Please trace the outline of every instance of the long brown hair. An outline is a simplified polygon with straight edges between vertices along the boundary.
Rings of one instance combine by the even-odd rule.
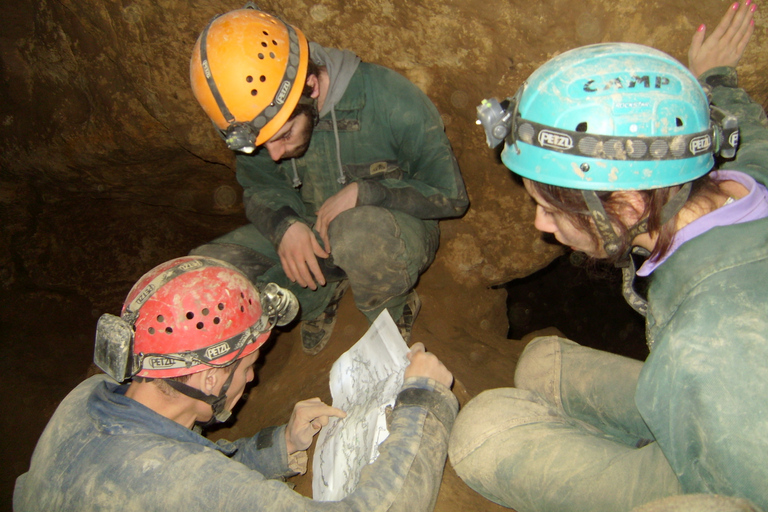
[[[640,218],[648,218],[647,233],[658,236],[653,252],[649,255],[651,260],[660,259],[667,255],[674,239],[677,214],[666,223],[662,223],[662,209],[680,188],[679,184],[678,186],[636,191],[640,196],[645,207]],[[544,200],[562,213],[578,228],[583,229],[599,247],[604,243],[597,231],[581,191],[577,189],[567,188],[531,181],[531,185]],[[633,226],[627,226],[622,222],[619,214],[629,206],[619,195],[609,191],[599,191],[597,194],[620,241],[620,248],[616,255],[608,258],[613,263],[629,250],[632,240],[629,239],[628,231]],[[714,206],[711,197],[719,192],[719,181],[708,173],[692,182],[692,188],[686,206],[704,201]]]

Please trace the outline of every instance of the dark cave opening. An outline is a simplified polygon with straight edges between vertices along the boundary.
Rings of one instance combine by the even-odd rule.
[[[557,328],[570,339],[583,345],[644,361],[648,354],[645,338],[644,318],[628,305],[621,294],[621,272],[611,265],[597,262],[583,263],[567,254],[557,258],[545,268],[527,277],[511,281],[504,286],[507,292],[507,309],[509,324],[508,339],[519,339],[531,332],[549,327]]]

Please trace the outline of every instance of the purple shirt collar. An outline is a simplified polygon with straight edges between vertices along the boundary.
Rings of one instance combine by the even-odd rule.
[[[649,275],[677,250],[681,245],[715,227],[736,224],[760,219],[768,217],[768,189],[743,172],[725,170],[712,172],[712,176],[722,181],[734,181],[740,183],[748,189],[748,194],[742,198],[725,205],[699,218],[685,226],[675,234],[671,246],[663,258],[656,260],[646,260],[637,272],[638,276],[644,277]]]

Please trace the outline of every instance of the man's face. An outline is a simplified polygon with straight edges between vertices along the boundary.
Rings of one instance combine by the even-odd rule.
[[[597,244],[592,236],[577,226],[561,211],[551,205],[545,200],[541,196],[533,186],[530,180],[524,179],[524,186],[536,203],[536,213],[534,225],[539,231],[552,234],[560,243],[569,247],[575,251],[581,251],[594,258],[603,258],[608,257],[601,244]]]
[[[273,137],[263,144],[269,153],[271,158],[276,162],[285,159],[297,158],[304,155],[309,145],[313,129],[313,125],[308,115],[304,113],[302,113],[285,123],[281,128]]]
[[[234,374],[227,393],[226,409],[231,411],[242,396],[246,385],[253,380],[255,376],[254,369],[254,365],[259,355],[259,349],[253,353],[243,358],[237,368],[233,370]],[[220,392],[220,389],[215,392]],[[221,381],[223,382],[226,378]]]

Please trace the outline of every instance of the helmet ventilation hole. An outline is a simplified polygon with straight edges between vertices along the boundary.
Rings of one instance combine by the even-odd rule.
[[[265,30],[263,30],[263,34],[266,36],[269,36],[269,32]]]
[[[254,89],[252,89],[250,93],[252,96],[256,96],[258,94],[258,90]]]
[[[243,312],[244,312],[244,307],[242,304],[240,307],[240,311]]]
[[[276,57],[274,52],[270,52],[270,58],[275,59]]]
[[[224,309],[224,305],[223,303],[219,303],[217,306],[217,307],[219,310],[223,310]]]
[[[261,46],[266,48],[267,46],[268,48],[268,43],[264,41],[262,41],[261,44]]]
[[[272,40],[272,44],[275,46],[279,45],[278,44],[275,40]]]
[[[218,325],[220,322],[221,321],[219,317],[214,317],[213,322],[214,324]]]
[[[678,118],[676,118],[676,125],[677,127],[681,127],[683,126],[683,122],[682,119]]]
[[[165,320],[164,319],[163,315],[158,315],[157,317],[157,321],[161,323]]]
[[[259,53],[258,56],[259,59],[263,60],[265,57],[263,53]]]
[[[582,132],[586,133],[588,130],[588,125],[586,122],[582,122],[578,124],[575,130],[577,132]]]
[[[155,334],[155,329],[152,327],[148,328],[149,335],[150,334]]]
[[[246,78],[246,82],[249,83],[253,82],[253,77],[250,75],[249,74]]]
[[[202,315],[205,316],[209,315],[210,312],[208,308],[204,308],[203,310],[202,308]]]
[[[165,330],[165,331],[167,334],[171,334],[173,333],[173,329],[171,327],[167,327]]]
[[[194,313],[190,311],[186,313],[186,318],[190,320],[194,318]]]
[[[203,322],[199,322],[196,324],[196,328],[199,330],[203,329],[204,328],[204,324]]]
[[[259,78],[260,82],[262,82],[262,83],[266,81],[266,77],[265,75],[261,75]]]

